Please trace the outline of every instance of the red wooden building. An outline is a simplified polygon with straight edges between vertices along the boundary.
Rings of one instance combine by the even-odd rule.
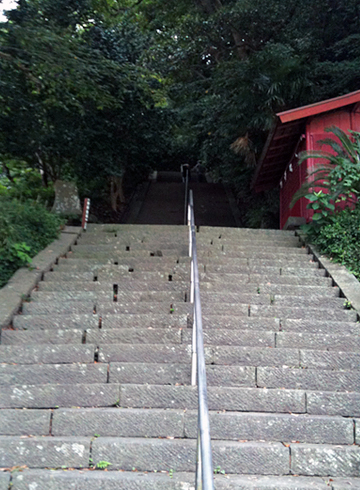
[[[308,174],[315,165],[314,159],[308,159],[299,166],[297,156],[302,150],[317,150],[322,149],[319,140],[332,137],[332,133],[325,132],[325,128],[336,126],[345,131],[349,130],[360,131],[360,90],[342,96],[277,114],[276,122],[268,138],[254,176],[253,187],[258,192],[280,186],[280,229],[284,229],[304,223],[311,217],[311,211],[306,209],[308,201],[304,198],[300,199],[291,210],[289,206],[294,194],[304,182]],[[329,151],[329,146],[323,149]]]

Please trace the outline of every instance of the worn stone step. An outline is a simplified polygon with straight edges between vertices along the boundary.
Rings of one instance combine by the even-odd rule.
[[[152,244],[144,244],[140,247],[131,247],[130,251],[126,251],[126,247],[113,249],[92,249],[88,250],[84,248],[80,247],[73,248],[73,251],[67,253],[62,259],[62,261],[69,260],[93,260],[91,261],[99,260],[103,263],[108,263],[108,261],[114,261],[118,258],[125,258],[129,256],[140,259],[142,258],[151,259],[155,257],[161,257],[160,253],[162,254],[162,258],[168,259],[184,259],[186,263],[189,256],[189,244],[181,245],[175,248],[166,248],[156,243]]]
[[[134,280],[146,282],[153,282],[159,280],[169,282],[178,282],[190,281],[190,267],[189,270],[184,272],[179,270],[177,271],[170,270],[167,272],[145,271],[114,271],[114,273],[104,272],[97,275],[92,272],[74,272],[70,273],[62,272],[49,272],[45,274],[44,279],[46,281],[50,281],[63,282],[67,281],[76,282],[89,282],[96,281],[108,283],[108,282],[113,281],[113,283],[120,282],[125,280],[132,281]]]
[[[360,417],[360,392],[351,392],[313,391],[307,391],[307,411],[309,414],[326,415],[337,415],[345,417]],[[357,445],[359,443],[358,430],[357,429],[356,438]]]
[[[114,261],[118,264],[113,263],[104,265],[78,264],[73,265],[69,264],[54,266],[52,273],[60,273],[77,274],[91,272],[101,277],[105,275],[111,276],[117,274],[127,274],[131,272],[150,272],[176,273],[183,274],[190,271],[190,264],[186,264],[167,262],[145,261],[138,261],[129,259],[125,262],[120,264],[120,261]]]
[[[60,364],[83,363],[93,363],[95,350],[94,346],[88,345],[0,345],[0,363],[33,364],[41,363],[46,364]]]
[[[269,237],[276,236],[293,237],[295,236],[295,232],[291,230],[267,229],[243,228],[234,228],[218,226],[207,226],[203,225],[198,227],[198,232],[199,236],[203,236],[209,234],[217,236],[220,233],[226,237],[233,237],[235,238],[240,235],[244,235],[257,236],[257,235]]]
[[[198,266],[201,271],[204,267],[209,268],[209,272],[214,272],[213,267],[217,267],[216,271],[224,270],[224,272],[228,272],[228,269],[234,268],[234,270],[248,267],[252,269],[260,267],[263,268],[288,268],[286,267],[294,268],[294,267],[306,269],[318,269],[319,267],[318,263],[310,259],[310,256],[304,255],[298,256],[288,258],[286,257],[280,258],[274,257],[270,259],[235,257],[220,256],[214,257],[203,257],[198,258]]]
[[[288,251],[293,249],[287,249],[287,253],[283,251],[278,252],[277,249],[269,251],[267,247],[265,250],[259,250],[259,248],[252,249],[248,249],[241,247],[227,251],[223,251],[218,247],[213,248],[208,247],[203,251],[203,246],[199,245],[198,256],[198,260],[203,261],[211,260],[223,262],[235,261],[245,259],[255,261],[267,260],[297,262],[302,263],[314,260],[314,256],[305,250],[296,248],[294,253]]]
[[[110,302],[114,300],[114,285],[109,283],[109,288],[95,291],[84,291],[80,290],[76,291],[35,291],[31,296],[31,301],[37,302],[64,301],[86,301],[90,300],[97,302]],[[121,303],[130,302],[134,303],[138,301],[141,302],[163,302],[167,301],[174,302],[183,302],[188,299],[188,293],[181,291],[177,292],[173,291],[167,292],[160,291],[150,292],[140,292],[122,291],[119,283],[116,295],[117,301]]]
[[[21,409],[25,408],[34,409],[42,409],[79,406],[84,407],[113,407],[118,405],[120,397],[120,388],[118,384],[106,384],[106,380],[101,383],[91,382],[91,377],[83,380],[79,379],[80,384],[68,384],[66,377],[64,378],[65,384],[61,384],[62,380],[56,380],[60,384],[54,384],[48,383],[45,379],[43,384],[29,384],[20,384],[0,385],[0,409],[12,408]],[[37,377],[32,383],[37,382],[39,378]]]
[[[14,490],[30,490],[36,482],[38,490],[72,490],[76,487],[76,490],[111,490],[115,489],[120,490],[194,490],[194,473],[178,472],[172,472],[170,477],[168,471],[161,473],[126,472],[98,471],[85,472],[79,471],[24,470],[20,473],[14,473],[12,481]],[[316,477],[282,476],[240,475],[224,475],[218,474],[214,476],[216,490],[277,490],[281,489],[290,490],[345,490],[350,487],[355,490],[360,489],[360,478],[349,478],[343,479],[335,478],[329,483],[329,479]],[[9,481],[9,475],[1,475],[5,481]]]
[[[42,281],[37,286],[38,291],[50,292],[61,291],[69,292],[71,291],[92,292],[113,290],[114,281],[96,281],[86,282],[66,281],[62,282]],[[188,292],[189,288],[189,282],[187,281],[182,282],[180,281],[171,282],[167,281],[160,281],[146,282],[135,280],[123,281],[119,284],[119,290],[126,292],[177,292]]]
[[[84,244],[79,243],[78,247],[73,247],[72,252],[78,256],[88,253],[112,254],[118,251],[121,252],[141,250],[147,250],[155,253],[156,251],[171,250],[173,254],[183,255],[188,249],[188,236],[187,240],[180,236],[177,241],[173,236],[167,240],[160,237],[155,240],[148,240],[143,242],[140,240],[124,240],[121,244],[121,242],[112,243]],[[290,242],[286,242],[286,246]],[[129,250],[126,250],[128,246]]]
[[[99,344],[99,362],[111,362],[150,363],[173,364],[175,363],[184,364],[191,362],[191,346],[187,345],[147,344]]]
[[[345,351],[341,352],[318,350],[308,350],[302,349],[300,352],[300,363],[301,367],[315,369],[315,368],[337,370],[355,370],[360,369],[360,352],[349,352]]]
[[[106,383],[107,379],[107,365],[103,364],[79,364],[38,364],[30,365],[25,367],[21,365],[0,364],[0,385],[12,385],[17,384],[28,385],[54,383],[61,383],[77,384],[83,382]]]
[[[186,256],[154,256],[150,255],[150,253],[143,257],[133,256],[127,253],[127,256],[120,256],[103,258],[99,257],[92,259],[76,258],[76,254],[66,259],[64,258],[60,259],[58,264],[53,267],[54,271],[66,271],[72,268],[85,271],[108,267],[120,267],[125,266],[142,267],[146,266],[171,267],[189,265],[191,261],[190,257]]]
[[[132,471],[128,472],[108,471],[80,471],[76,470],[70,471],[30,470],[24,470],[20,474],[14,473],[12,481],[13,485],[12,490],[82,490],[144,490],[194,490],[195,473],[190,473],[176,472],[169,474],[170,467],[167,471],[162,472],[146,472]],[[2,475],[0,472],[0,478],[4,476],[3,480],[8,482],[9,478],[8,474]],[[8,490],[8,487],[0,487],[0,490]],[[322,487],[316,487],[315,490],[318,488],[322,490]]]
[[[279,348],[275,349],[266,347],[257,347],[225,346],[219,346],[213,347],[205,346],[205,361],[207,364],[218,365],[254,366],[289,366],[294,367],[299,366],[299,349],[283,349]],[[306,361],[306,354],[303,354],[304,362],[309,362],[312,360]],[[308,351],[311,353],[315,351]]]
[[[278,245],[284,247],[300,247],[301,243],[298,237],[292,236],[274,236],[270,238],[260,234],[256,236],[245,235],[241,235],[229,237],[223,236],[223,234],[215,234],[211,236],[205,236],[200,233],[196,235],[199,245],[204,244],[202,243],[209,244],[215,246],[216,244],[221,243],[225,244],[227,243],[233,246],[237,244],[244,246],[254,244],[263,245],[265,249],[267,245],[274,246]]]
[[[305,444],[291,444],[291,469],[294,474],[314,476],[359,477],[358,469],[360,462],[360,448],[357,446],[352,446]]]
[[[110,383],[131,384],[169,384],[173,385],[190,384],[190,363],[184,364],[158,363],[124,362],[111,362],[110,365],[109,379]],[[257,370],[252,366],[244,366],[234,365],[230,366],[220,365],[207,365],[206,369],[208,385],[220,386],[255,386],[256,382],[255,375]]]
[[[102,437],[165,437],[170,437],[181,438],[185,437],[184,425],[185,421],[185,412],[180,410],[142,409],[131,409],[109,408],[107,409],[60,409],[55,411],[52,422],[52,435],[57,436],[88,436],[93,437],[95,433]]]
[[[52,410],[25,410],[3,409],[0,412],[0,436],[23,435],[31,435],[46,436],[50,434],[51,426],[51,420]]]
[[[239,283],[221,284],[221,292],[219,289],[219,285],[215,282],[201,282],[201,295],[208,294],[208,292],[214,294],[218,291],[222,294],[230,293],[263,294],[284,295],[308,297],[307,298],[314,296],[327,298],[331,297],[339,297],[339,287],[322,286],[296,285],[263,283],[259,284],[253,283]],[[48,283],[40,283],[44,285]]]
[[[69,467],[77,468],[89,466],[90,442],[90,438],[70,438],[64,437],[60,438],[52,437],[43,437],[23,438],[11,436],[4,436],[0,438],[0,467],[7,468],[17,466],[26,466],[30,468],[46,468],[50,467],[54,468]]]
[[[295,346],[301,349],[330,350],[331,351],[360,351],[360,335],[343,335],[323,334],[284,332],[280,332],[276,334],[276,346],[278,347],[287,348]]]
[[[175,327],[169,327],[165,328],[136,328],[98,329],[98,328],[86,330],[73,329],[57,330],[52,329],[24,331],[16,330],[3,330],[1,339],[3,345],[44,344],[80,344],[84,343],[89,344],[105,344],[112,343],[119,344],[123,343],[146,344],[159,344],[163,343],[174,344],[182,343],[182,329]]]
[[[331,334],[338,335],[360,335],[360,323],[353,321],[340,321],[306,318],[302,319],[281,319],[280,326],[280,330],[286,332],[310,333],[314,334],[323,335]]]
[[[52,421],[52,436],[92,436],[97,433],[102,437],[156,437],[197,438],[197,429],[198,415],[196,410],[131,409],[108,408],[110,409],[60,409],[55,411]],[[226,412],[209,411],[212,440],[234,440],[286,442],[294,441],[304,443],[327,444],[354,444],[354,420],[338,417],[258,413]],[[10,418],[10,424],[22,419],[11,411],[0,412],[0,428],[6,430],[6,423]],[[42,416],[44,428],[40,427],[43,432],[46,427],[48,435],[50,423],[50,415],[48,411],[44,413],[39,412],[38,417]],[[28,430],[33,430],[32,434],[38,434],[34,421]],[[30,422],[37,420],[34,415]]]
[[[279,271],[275,274],[269,274],[265,272],[260,274],[256,273],[245,273],[241,274],[229,273],[200,273],[200,285],[204,282],[212,282],[218,286],[232,284],[237,284],[241,285],[248,284],[253,284],[260,285],[258,284],[268,283],[276,285],[289,285],[294,286],[298,285],[305,286],[332,286],[333,282],[331,278],[320,276],[306,276],[284,275],[280,275]]]
[[[319,369],[313,369],[269,367],[257,367],[257,383],[258,387],[277,388],[334,391],[353,391],[360,392],[360,370],[351,371],[341,370]]]
[[[299,307],[293,306],[264,305],[233,303],[216,303],[206,303],[202,305],[202,310],[205,316],[212,315],[242,316],[255,317],[267,317],[285,319],[307,319],[337,321],[357,321],[357,314],[355,310],[351,310],[341,309],[333,310],[325,308]]]
[[[129,438],[113,438],[101,437],[92,442],[92,452],[94,463],[98,461],[112,461],[112,469],[121,469],[129,471],[133,468],[142,471],[152,471],[155,467],[158,471],[172,469],[176,471],[193,471],[196,445],[196,440],[181,440]],[[228,473],[252,473],[256,471],[261,474],[289,474],[289,449],[278,443],[262,443],[258,442],[240,443],[232,441],[213,441],[212,446],[214,466],[220,466]]]
[[[1,334],[1,341],[2,345],[17,345],[48,344],[52,345],[57,344],[82,344],[85,331],[80,329],[50,330],[51,329],[43,330],[34,330],[36,329],[28,331],[22,330],[3,330]]]
[[[203,333],[204,343],[210,345],[224,345],[258,347],[275,347],[275,332],[271,331],[267,332],[249,330],[225,329],[227,328],[222,329],[220,324],[219,328],[214,329],[204,328]],[[182,343],[192,344],[192,329],[182,329]],[[288,345],[285,347],[292,347],[297,344]]]
[[[266,253],[268,254],[277,255],[277,254],[291,256],[308,256],[308,250],[303,247],[286,247],[273,245],[271,242],[268,242],[265,247],[261,244],[260,245],[256,242],[252,242],[252,246],[248,246],[238,243],[231,244],[231,243],[222,244],[219,239],[219,244],[211,245],[210,242],[202,243],[197,241],[199,257],[220,256],[239,257],[255,255]]]
[[[160,312],[165,315],[169,314],[190,314],[192,311],[192,304],[183,302],[158,302],[154,303],[150,302],[131,302],[123,303],[111,301],[97,301],[89,300],[75,301],[60,301],[36,302],[24,303],[22,310],[23,315],[40,315],[63,314],[86,314],[97,313],[98,315],[113,314],[150,314],[154,313],[159,314]]]
[[[228,303],[232,304],[239,303],[243,303],[259,305],[299,306],[327,308],[344,309],[344,298],[318,296],[314,295],[310,297],[308,296],[304,297],[287,294],[287,295],[263,293],[260,289],[258,293],[253,294],[239,293],[209,292],[205,291],[201,291],[201,297],[202,305],[217,303]]]
[[[200,273],[204,272],[208,274],[213,274],[217,273],[222,274],[245,274],[254,275],[262,274],[266,276],[272,275],[273,276],[278,276],[313,277],[325,277],[325,270],[309,265],[298,268],[291,265],[287,265],[283,267],[274,265],[264,266],[255,264],[250,266],[248,265],[235,265],[231,264],[225,265],[217,265],[214,260],[214,263],[208,264],[205,271],[199,270]]]
[[[232,412],[210,412],[211,439],[229,440],[289,442],[323,444],[335,444],[350,445],[355,443],[354,436],[354,423],[352,419],[346,419],[342,417],[317,416],[285,414],[251,413]],[[197,438],[197,411],[186,411],[184,418],[184,427],[185,437],[192,438]],[[72,435],[70,432],[58,435]],[[78,435],[87,435],[85,432]]]
[[[225,387],[208,385],[208,402],[210,410],[219,410],[249,412],[306,413],[306,396],[304,391],[298,390],[274,389],[261,389],[254,387]],[[166,408],[170,407],[176,409],[197,409],[197,386],[150,385],[128,383],[121,386],[121,392],[120,403],[122,407],[145,408]],[[313,414],[327,415],[327,413],[319,413],[315,411],[317,406],[321,406],[321,398],[317,405],[314,400],[312,405],[314,410]]]
[[[189,316],[185,314],[180,315],[175,313],[167,315],[157,313],[141,314],[105,314],[101,316],[98,314],[51,314],[48,316],[43,314],[39,315],[19,315],[14,318],[13,323],[15,329],[24,330],[43,330],[50,329],[55,331],[60,329],[98,329],[100,324],[104,328],[165,328],[170,327],[186,328],[190,325]]]
[[[175,363],[176,364],[166,363],[160,364],[162,363],[122,362],[110,362],[109,379],[109,383],[124,384],[130,383],[133,384],[164,384],[173,385],[177,384],[184,385],[190,384],[190,379],[191,367],[189,362],[185,364]],[[244,383],[250,382],[250,376],[243,376]],[[255,382],[255,372],[253,378]],[[242,381],[240,378],[239,383]]]

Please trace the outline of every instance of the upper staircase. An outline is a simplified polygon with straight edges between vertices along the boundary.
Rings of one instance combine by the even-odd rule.
[[[2,330],[0,352],[0,467],[19,471],[0,471],[0,490],[194,490],[197,428],[197,389],[190,385],[192,306],[190,302],[190,264],[187,226],[91,225],[71,251],[43,279],[9,329]],[[307,252],[293,232],[199,226],[197,238],[211,430],[216,489],[253,490],[360,489],[360,369],[360,328],[357,311],[345,309],[346,303],[332,281]]]

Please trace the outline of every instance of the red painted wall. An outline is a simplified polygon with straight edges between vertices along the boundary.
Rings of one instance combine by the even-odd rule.
[[[306,137],[299,147],[296,154],[303,150],[321,150],[330,151],[330,147],[326,146],[322,147],[319,143],[320,140],[331,137],[331,133],[325,132],[325,128],[336,126],[345,131],[351,129],[360,132],[360,103],[351,111],[346,109],[338,110],[309,118],[306,127]],[[307,175],[312,171],[317,162],[315,159],[309,159],[303,162],[301,166],[298,165],[296,156],[294,156],[292,162],[293,173],[287,167],[282,179],[282,186],[280,189],[280,228],[282,229],[290,216],[297,217],[305,217],[308,222],[311,217],[312,211],[305,209],[308,201],[304,198],[298,201],[294,207],[290,210],[289,205],[294,194],[306,180]]]

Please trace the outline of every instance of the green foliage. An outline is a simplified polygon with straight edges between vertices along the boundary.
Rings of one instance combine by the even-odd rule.
[[[17,199],[21,201],[30,199],[48,206],[52,205],[54,198],[54,190],[52,184],[49,184],[46,188],[43,184],[41,176],[38,170],[34,170],[24,161],[3,157],[0,161],[0,196]]]
[[[96,468],[100,469],[104,469],[108,468],[108,466],[112,465],[112,463],[105,461],[100,461],[96,464]]]
[[[344,265],[360,280],[360,250],[359,246],[360,240],[360,207],[357,207],[355,210],[347,209],[327,217],[322,226],[312,230],[310,237],[312,243],[316,245],[320,252],[329,256],[335,261]]]
[[[0,287],[4,286],[13,273],[20,267],[25,266],[31,262],[31,258],[53,241],[57,237],[62,220],[48,211],[42,205],[30,201],[22,202],[17,200],[0,197]]]

